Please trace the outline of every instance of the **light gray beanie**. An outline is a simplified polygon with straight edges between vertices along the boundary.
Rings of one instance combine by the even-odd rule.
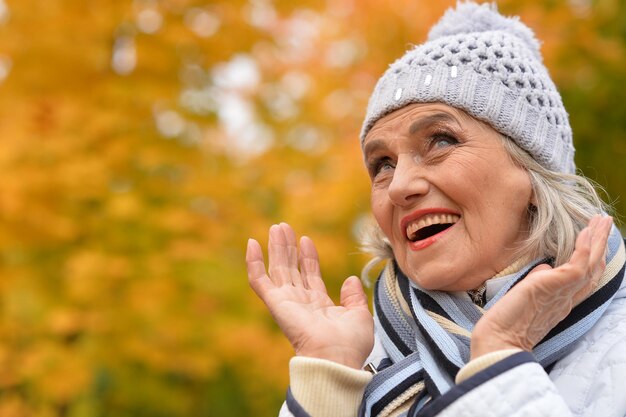
[[[575,168],[571,126],[561,98],[542,61],[538,43],[532,31],[515,17],[508,18],[498,14],[495,4],[457,3],[456,9],[449,9],[429,33],[427,42],[417,46],[391,65],[379,80],[369,101],[366,117],[361,130],[361,144],[375,122],[386,115],[411,103],[441,102],[463,110],[478,119],[486,122],[501,133],[513,140],[543,166],[552,171],[574,174]]]

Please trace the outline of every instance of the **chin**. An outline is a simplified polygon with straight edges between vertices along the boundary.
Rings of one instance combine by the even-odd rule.
[[[431,263],[425,268],[412,268],[399,263],[400,268],[410,280],[425,290],[449,291],[467,291],[479,287],[484,280],[478,279],[468,279],[470,273],[465,273],[461,274],[459,271],[448,268],[439,268]]]

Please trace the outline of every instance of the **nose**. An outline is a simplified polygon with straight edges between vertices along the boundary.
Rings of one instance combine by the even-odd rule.
[[[417,199],[428,193],[430,185],[429,181],[424,176],[424,168],[414,156],[410,154],[401,154],[398,159],[394,171],[392,180],[388,188],[388,195],[393,204],[397,206],[404,206],[411,205]]]

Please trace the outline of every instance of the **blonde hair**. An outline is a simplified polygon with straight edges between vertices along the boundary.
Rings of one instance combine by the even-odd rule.
[[[516,249],[517,259],[534,259],[540,257],[552,257],[556,267],[568,261],[574,250],[576,237],[594,215],[612,212],[610,206],[602,201],[595,188],[602,189],[581,174],[568,174],[547,170],[511,139],[501,135],[503,145],[512,161],[527,171],[530,178],[534,202],[528,206],[529,226],[528,237]],[[369,284],[369,272],[378,263],[387,259],[393,259],[393,253],[390,243],[378,225],[372,220],[363,229],[361,236],[361,250],[374,256],[363,268],[361,276],[364,283]]]

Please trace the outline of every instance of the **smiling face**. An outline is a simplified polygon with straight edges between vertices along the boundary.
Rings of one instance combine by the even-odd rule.
[[[412,104],[396,111],[377,121],[366,137],[364,143],[364,158],[372,182],[371,203],[375,218],[390,242],[400,269],[412,280],[425,289],[451,291],[474,289],[515,261],[514,254],[519,242],[527,237],[528,223],[527,209],[532,195],[530,180],[527,172],[512,161],[505,150],[498,132],[461,111],[443,104]]]

